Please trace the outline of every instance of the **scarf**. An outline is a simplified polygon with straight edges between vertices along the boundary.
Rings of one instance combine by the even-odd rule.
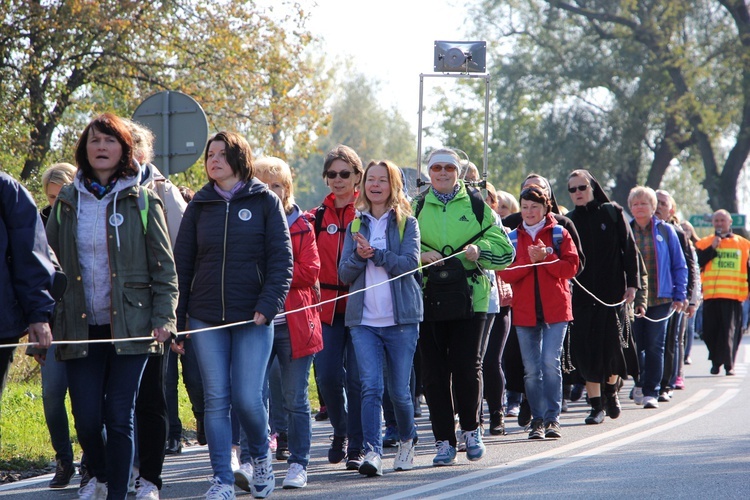
[[[218,183],[214,183],[214,190],[226,201],[230,201],[236,193],[240,191],[244,187],[245,187],[247,183],[242,181],[236,183],[234,187],[230,190],[226,191],[219,187]]]
[[[102,185],[97,181],[86,176],[83,176],[83,186],[90,192],[99,200],[103,199],[108,193],[112,191],[116,183],[119,179],[119,174],[115,173],[110,178],[106,185]]]
[[[444,204],[449,203],[457,194],[460,189],[460,184],[457,183],[454,187],[453,192],[445,194],[439,192],[432,187],[431,186],[432,192],[437,199]]]

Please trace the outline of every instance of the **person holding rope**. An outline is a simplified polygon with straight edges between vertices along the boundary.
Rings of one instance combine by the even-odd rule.
[[[619,417],[621,408],[617,392],[620,378],[627,378],[628,369],[622,345],[627,342],[630,330],[623,303],[632,303],[639,287],[638,252],[631,228],[625,218],[621,207],[611,202],[595,178],[589,171],[581,169],[570,173],[567,186],[575,208],[567,214],[576,226],[587,260],[587,265],[577,277],[573,289],[573,321],[570,328],[571,358],[576,369],[585,382],[591,412],[585,419],[585,424],[601,424],[606,413],[612,420]],[[604,399],[601,391],[604,383]]]
[[[384,370],[399,434],[393,470],[411,470],[414,466],[414,448],[417,438],[410,381],[418,334],[418,326],[424,314],[420,286],[414,274],[419,262],[419,229],[416,219],[411,216],[411,207],[403,192],[400,172],[397,166],[388,160],[377,162],[371,160],[364,172],[361,193],[356,204],[361,215],[349,224],[338,274],[342,282],[350,284],[350,292],[363,291],[349,297],[346,310],[346,326],[351,329],[352,340],[357,356],[362,386],[362,424],[366,453],[358,472],[367,476],[382,476],[382,455],[381,412],[384,390]]]
[[[283,308],[293,275],[293,259],[290,236],[281,200],[256,178],[250,146],[242,136],[233,132],[220,132],[208,139],[204,155],[204,163],[209,182],[198,191],[184,214],[175,250],[180,292],[177,314],[179,332],[187,331],[188,320],[191,335],[204,385],[205,401],[204,421],[213,475],[206,499],[227,500],[235,497],[234,489],[235,477],[231,467],[232,433],[230,409],[235,412],[246,435],[253,474],[250,484],[238,484],[249,489],[255,498],[265,498],[274,490],[275,482],[268,440],[268,414],[264,401],[264,384],[274,338],[273,319]]]
[[[668,320],[671,315],[670,310],[681,311],[686,297],[688,269],[683,252],[674,229],[656,217],[657,198],[653,188],[637,186],[629,192],[628,203],[633,219],[630,223],[639,250],[645,262],[648,276],[648,306],[644,314],[637,314],[633,326],[633,336],[638,350],[640,374],[633,389],[632,398],[636,405],[642,405],[646,408],[658,408],[659,389],[664,367],[664,352]]]
[[[175,309],[177,305],[177,278],[162,203],[156,194],[140,185],[140,171],[133,161],[133,139],[127,125],[116,115],[104,114],[93,119],[83,131],[76,146],[75,157],[78,169],[74,182],[61,189],[47,224],[49,242],[69,278],[69,285],[58,307],[53,331],[56,339],[68,342],[57,346],[57,359],[65,361],[72,409],[79,441],[86,456],[91,479],[79,493],[81,498],[125,499],[134,455],[134,415],[136,395],[153,339],[163,343],[175,330]]]
[[[419,348],[421,352],[424,386],[437,452],[433,460],[435,466],[455,464],[457,439],[455,432],[454,414],[458,413],[468,460],[473,461],[481,459],[485,452],[479,420],[479,409],[482,399],[481,345],[489,299],[489,282],[482,269],[498,270],[505,268],[513,259],[513,248],[502,227],[495,224],[494,212],[477,193],[470,192],[458,177],[462,162],[455,150],[444,148],[432,151],[427,161],[431,187],[415,199],[414,206],[421,234],[421,264],[434,264],[427,273],[424,291],[425,317],[420,333]],[[453,401],[451,382],[459,388]]]
[[[530,406],[532,419],[529,439],[561,438],[559,416],[562,406],[562,386],[561,353],[568,322],[573,320],[569,280],[576,275],[579,265],[578,249],[568,231],[560,226],[551,212],[551,201],[542,187],[532,184],[521,191],[520,201],[523,223],[509,234],[516,247],[516,255],[512,265],[500,272],[500,277],[513,287],[512,312],[512,322],[516,328],[524,369],[525,393]]]

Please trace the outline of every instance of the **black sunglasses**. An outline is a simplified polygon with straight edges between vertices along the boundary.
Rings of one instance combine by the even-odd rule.
[[[576,191],[577,190],[582,192],[586,190],[589,186],[586,184],[584,185],[580,185],[576,187],[568,187],[568,192],[571,193],[575,193]]]
[[[330,170],[325,173],[325,176],[329,179],[334,179],[338,176],[339,176],[343,179],[347,179],[351,176],[353,172],[351,171],[343,171],[339,172],[335,171],[330,171]]]

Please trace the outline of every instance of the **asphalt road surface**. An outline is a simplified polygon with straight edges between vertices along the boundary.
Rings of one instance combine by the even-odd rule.
[[[308,487],[298,490],[282,490],[281,485],[287,466],[285,462],[274,462],[277,488],[271,498],[456,498],[631,498],[750,499],[750,489],[750,346],[741,346],[734,376],[710,375],[705,346],[697,340],[692,351],[693,364],[685,367],[686,389],[676,392],[671,401],[651,410],[636,406],[627,398],[633,381],[627,381],[620,393],[623,410],[618,420],[605,419],[602,425],[584,425],[588,408],[583,400],[569,405],[569,411],[561,416],[562,440],[529,441],[526,432],[511,419],[506,436],[484,436],[488,454],[479,462],[470,462],[460,453],[457,466],[433,468],[434,443],[425,406],[423,418],[418,419],[420,441],[417,448],[416,469],[405,472],[392,472],[395,448],[387,448],[384,458],[384,477],[369,478],[345,469],[343,464],[328,464],[326,457],[331,429],[328,422],[314,422]],[[206,446],[192,446],[179,455],[167,457],[161,499],[201,499],[210,485],[207,480],[211,473]],[[77,497],[78,476],[63,490],[47,489],[51,474],[0,487],[0,497],[11,500],[65,500]],[[250,494],[237,490],[237,497],[251,499]]]

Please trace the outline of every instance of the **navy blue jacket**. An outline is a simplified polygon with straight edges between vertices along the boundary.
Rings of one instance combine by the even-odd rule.
[[[281,202],[265,184],[253,179],[227,203],[215,190],[211,183],[207,183],[195,196],[185,211],[174,250],[175,260],[179,282],[179,301],[177,311],[177,330],[186,330],[186,316],[217,325],[253,320],[255,311],[262,313],[269,322],[282,310],[292,277],[293,261],[290,236]]]
[[[0,338],[10,338],[19,337],[27,328],[30,323],[50,322],[55,303],[48,290],[54,276],[54,267],[51,260],[45,230],[35,203],[29,192],[20,184],[7,174],[0,172],[0,253],[3,257],[0,267]]]

